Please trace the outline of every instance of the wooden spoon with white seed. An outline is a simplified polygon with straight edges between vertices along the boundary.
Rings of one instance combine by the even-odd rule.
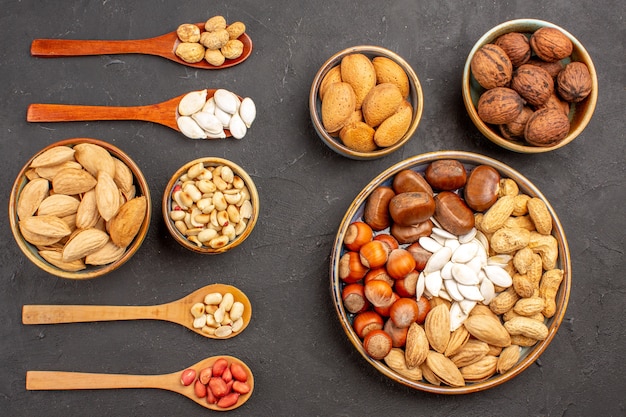
[[[98,106],[63,104],[43,104],[37,103],[28,105],[26,118],[28,122],[57,122],[80,121],[121,120],[136,120],[157,123],[168,127],[180,132],[177,122],[177,109],[181,99],[189,93],[186,93],[163,102],[149,105],[124,107],[120,106]],[[215,94],[216,89],[207,89],[207,100]],[[224,129],[227,138],[232,134],[228,129]]]
[[[250,56],[252,51],[252,39],[245,33],[238,38],[243,44],[243,52],[238,58],[228,59],[220,66],[211,65],[205,60],[195,63],[190,63],[183,60],[176,55],[175,51],[180,42],[175,31],[151,38],[136,40],[83,40],[61,39],[35,39],[31,45],[31,55],[37,57],[62,57],[125,54],[143,54],[160,56],[180,64],[199,69],[224,69],[240,64]],[[196,23],[200,30],[204,32],[204,23]]]
[[[193,384],[185,386],[181,383],[181,375],[184,370],[162,375],[137,375],[50,371],[26,371],[26,390],[76,390],[99,389],[144,388],[162,389],[175,392],[185,396],[202,406],[212,410],[221,411],[227,411],[240,407],[251,397],[254,387],[254,377],[249,367],[241,360],[231,356],[224,355],[207,358],[186,368],[193,368],[198,375],[202,369],[212,366],[217,359],[224,358],[230,363],[239,363],[247,373],[247,383],[250,389],[248,393],[240,395],[236,403],[229,407],[219,407],[215,404],[208,403],[206,397],[199,398],[195,394]]]
[[[252,310],[251,304],[247,296],[238,288],[224,284],[212,284],[203,287],[178,300],[164,304],[149,306],[107,306],[85,305],[24,305],[22,311],[22,324],[51,324],[108,321],[148,319],[168,321],[179,324],[205,337],[215,339],[224,339],[233,337],[241,333],[250,322]],[[223,294],[230,292],[233,296],[234,300],[243,303],[244,307],[242,328],[238,331],[224,337],[220,337],[204,332],[200,329],[193,326],[193,317],[191,313],[191,308],[194,304],[203,302],[205,295],[216,292]]]

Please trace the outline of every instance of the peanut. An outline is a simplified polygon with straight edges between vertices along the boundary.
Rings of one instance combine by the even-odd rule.
[[[531,282],[526,274],[514,274],[512,278],[513,282],[513,286],[518,295],[523,298],[530,297],[534,294],[534,286],[532,282]]]
[[[537,231],[542,234],[547,235],[551,234],[552,226],[552,219],[550,215],[549,211],[544,201],[536,197],[529,199],[527,204],[529,215],[533,222]]]
[[[511,309],[520,298],[513,287],[510,288],[498,294],[492,301],[489,306],[492,312],[499,315],[504,313]]]
[[[528,245],[533,251],[541,256],[543,268],[546,270],[550,270],[555,268],[559,252],[558,249],[558,243],[555,237],[551,235],[543,235],[537,232],[530,232],[530,237]]]
[[[521,317],[515,317],[504,323],[504,326],[510,335],[520,335],[539,340],[545,340],[550,332],[545,324],[527,317],[519,316]]]
[[[504,195],[498,199],[490,209],[485,213],[481,223],[481,231],[488,233],[492,233],[501,228],[512,213],[514,208],[514,196],[510,195]]]
[[[525,247],[528,245],[530,238],[530,231],[523,228],[513,228],[503,227],[495,231],[490,241],[492,249],[498,253],[512,253]]]
[[[564,276],[562,269],[553,269],[545,272],[542,276],[539,288],[539,295],[543,300],[545,304],[543,311],[544,316],[548,318],[552,317],[556,311],[556,304],[555,297]]]
[[[523,298],[517,301],[512,310],[523,316],[529,317],[544,310],[544,299],[540,297],[530,297],[526,298]]]

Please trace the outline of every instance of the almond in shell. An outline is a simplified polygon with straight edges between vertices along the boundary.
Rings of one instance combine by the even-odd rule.
[[[53,195],[46,197],[41,203],[37,211],[38,215],[53,215],[61,218],[76,213],[77,210],[80,203],[78,199],[74,197],[63,194],[53,194]]]
[[[405,353],[404,353],[407,366],[412,369],[422,364],[426,358],[429,350],[429,343],[424,330],[418,323],[412,323],[409,327],[407,334],[405,348]]]
[[[384,83],[375,85],[369,92],[363,102],[362,109],[364,118],[366,123],[374,128],[380,125],[386,119],[395,113],[404,100],[400,91],[396,85],[392,83]]]
[[[132,172],[128,166],[118,158],[112,157],[115,164],[115,174],[113,178],[119,189],[125,194],[129,193],[133,185],[133,176]]]
[[[519,360],[521,351],[520,346],[516,345],[511,345],[511,346],[504,348],[500,354],[496,366],[496,371],[501,374],[505,373],[513,367]]]
[[[125,252],[125,248],[120,247],[114,244],[110,239],[103,247],[87,255],[84,260],[85,264],[96,265],[105,265],[114,262],[118,260],[123,256]]]
[[[109,227],[109,231],[112,241],[118,246],[124,248],[130,244],[138,232],[143,222],[146,215],[147,200],[145,196],[139,196],[123,204],[120,208],[117,214],[111,221]]]
[[[482,341],[475,339],[470,339],[459,351],[450,357],[450,358],[456,366],[460,368],[471,364],[478,361],[488,354],[489,350],[489,345]]]
[[[95,188],[85,193],[84,194],[77,209],[76,224],[78,228],[85,229],[91,228],[95,226],[100,218],[100,215],[97,206]]]
[[[97,229],[92,228],[89,229],[78,231],[68,242],[63,249],[62,255],[63,262],[70,262],[82,258],[104,246],[109,241],[109,237],[107,233]]]
[[[86,268],[85,263],[80,259],[75,260],[67,262],[62,259],[62,255],[61,251],[53,250],[40,250],[39,255],[48,262],[53,265],[63,270],[68,271],[74,272],[82,270]]]
[[[354,53],[344,57],[341,62],[341,75],[342,81],[351,85],[354,91],[356,100],[355,105],[357,110],[361,108],[365,98],[369,92],[376,84],[376,72],[370,59],[362,53]]]
[[[372,61],[376,74],[377,84],[389,82],[397,85],[403,97],[408,97],[410,90],[410,86],[408,76],[401,66],[391,59],[383,56],[373,57]]]
[[[71,147],[65,146],[56,146],[41,153],[41,154],[34,158],[30,165],[30,167],[34,168],[57,165],[67,161],[73,160],[75,151]]]
[[[431,347],[436,351],[440,353],[444,353],[450,338],[450,312],[448,308],[445,304],[440,304],[431,310],[426,317],[424,325],[426,335]]]
[[[470,365],[460,368],[460,372],[465,380],[475,382],[484,380],[492,376],[496,373],[496,370],[498,359],[496,356],[491,355],[487,355],[475,363]]]
[[[115,216],[120,207],[120,192],[112,177],[105,171],[99,171],[97,183],[95,186],[96,201],[99,213],[105,221],[108,221]]]
[[[356,96],[350,84],[342,82],[330,84],[324,95],[321,106],[321,116],[324,129],[328,132],[337,132],[344,126],[356,108]]]
[[[115,177],[116,165],[112,156],[106,149],[96,144],[90,143],[81,143],[74,146],[75,154],[75,158],[92,176],[97,177],[99,172],[107,172],[111,177]]]
[[[357,122],[351,123],[343,127],[340,132],[339,136],[344,145],[351,149],[361,152],[368,152],[376,150],[377,146],[374,140],[375,130],[364,122],[358,120]]]
[[[60,164],[50,166],[40,167],[36,168],[35,170],[38,176],[47,180],[51,181],[58,172],[63,169],[67,168],[71,168],[82,169],[82,167],[77,161],[71,160],[72,161],[67,161]]]
[[[419,366],[413,368],[409,368],[405,360],[405,354],[402,349],[398,348],[392,348],[391,350],[383,360],[391,369],[395,371],[402,376],[406,378],[411,380],[418,381],[422,379],[422,372]]]
[[[374,142],[380,147],[388,147],[393,145],[399,141],[404,136],[411,124],[413,112],[413,108],[409,102],[403,101],[400,105],[395,113],[383,121],[378,127],[374,135]]]
[[[464,323],[464,325],[472,336],[488,344],[501,347],[506,347],[511,344],[510,335],[500,321],[500,320],[488,315],[474,315],[468,317]]]
[[[93,176],[83,169],[71,168],[66,168],[59,171],[52,180],[52,187],[55,193],[70,195],[75,195],[84,193],[96,186],[97,181]]]
[[[18,198],[17,207],[17,213],[19,220],[34,215],[42,201],[48,196],[49,190],[49,181],[42,178],[37,178],[28,182],[23,188]]]
[[[31,216],[19,221],[19,225],[22,230],[28,233],[34,234],[57,239],[58,240],[71,234],[71,231],[67,224],[57,216],[49,215],[42,216]]]
[[[461,387],[465,385],[465,381],[460,371],[452,361],[441,353],[431,350],[428,354],[426,360],[426,364],[435,375],[440,380],[447,385],[454,387]]]

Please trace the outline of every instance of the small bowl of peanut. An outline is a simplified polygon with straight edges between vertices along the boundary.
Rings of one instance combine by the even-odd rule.
[[[494,159],[463,151],[441,151],[414,156],[398,163],[379,174],[357,196],[348,209],[340,225],[331,255],[330,284],[334,305],[345,334],[366,361],[385,376],[411,388],[439,394],[466,394],[488,389],[512,379],[534,363],[554,338],[566,312],[571,284],[571,260],[565,233],[554,210],[539,189],[517,171]],[[544,363],[544,373],[551,365]]]
[[[491,29],[478,40],[469,53],[463,72],[462,91],[464,103],[471,120],[485,137],[503,148],[520,153],[542,153],[558,149],[568,144],[581,134],[590,121],[596,106],[598,94],[598,83],[596,71],[590,56],[582,44],[570,33],[555,24],[535,19],[519,19],[502,23]]]
[[[151,215],[151,201],[148,185],[140,169],[130,157],[117,147],[101,140],[86,138],[75,138],[56,142],[44,148],[30,159],[21,170],[13,186],[9,202],[9,218],[12,232],[19,247],[31,262],[50,274],[69,279],[85,279],[98,277],[118,268],[132,257],[140,247],[148,231]]]
[[[208,254],[220,254],[238,246],[250,235],[257,221],[259,213],[259,199],[257,190],[251,177],[238,165],[231,161],[216,157],[204,157],[188,162],[175,172],[166,186],[162,203],[163,218],[170,233],[178,243],[184,247],[197,253]]]
[[[418,127],[423,112],[423,93],[419,79],[409,63],[396,53],[378,46],[363,45],[351,47],[335,53],[320,67],[313,80],[309,96],[309,109],[312,122],[317,134],[327,146],[340,155],[357,160],[370,160],[386,156],[398,150],[410,140]]]

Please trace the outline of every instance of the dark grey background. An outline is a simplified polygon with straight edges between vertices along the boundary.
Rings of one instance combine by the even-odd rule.
[[[624,191],[625,6],[622,0],[544,1],[319,1],[79,1],[1,0],[0,101],[0,193],[4,207],[18,171],[32,155],[50,143],[71,137],[91,137],[109,141],[128,153],[142,169],[150,184],[154,211],[147,239],[136,255],[118,271],[90,281],[75,282],[48,275],[27,261],[13,240],[5,212],[0,229],[0,415],[193,416],[211,413],[177,394],[156,390],[65,391],[25,391],[26,370],[57,370],[116,373],[169,373],[214,354],[232,354],[249,363],[256,377],[256,390],[247,404],[230,415],[284,416],[299,415],[561,416],[624,415],[626,386],[624,306],[626,288],[624,282]],[[573,287],[564,322],[551,345],[538,361],[515,379],[488,391],[465,396],[439,396],[412,390],[381,376],[360,357],[341,330],[329,296],[328,265],[332,242],[343,215],[356,194],[379,172],[412,155],[444,149],[467,150],[491,156],[512,166],[536,184],[553,204],[566,231],[572,255]],[[594,59],[601,92],[592,122],[577,140],[558,151],[535,156],[516,154],[493,145],[479,134],[463,108],[460,86],[465,59],[474,42],[489,28],[512,18],[540,18],[560,25],[580,39]],[[426,97],[422,121],[412,141],[397,153],[375,161],[353,161],[333,153],[316,137],[310,121],[307,102],[310,84],[319,66],[338,50],[358,44],[377,44],[399,53],[415,68]],[[171,174],[184,162],[205,155],[225,157],[245,167],[254,179],[261,197],[261,216],[250,238],[235,251],[214,257],[196,255],[178,246],[167,233],[160,214],[161,193]],[[28,104],[38,102],[104,105],[137,105],[157,103],[187,91],[223,87],[255,99],[259,118],[243,140],[193,141],[166,127],[144,122],[90,122],[30,124],[24,119]],[[208,340],[171,323],[148,321],[29,326],[20,324],[23,304],[147,305],[168,302],[212,281],[236,285],[246,292],[254,305],[253,323],[241,336],[225,341]],[[216,14],[244,22],[254,43],[253,55],[244,64],[222,71],[193,70],[155,56],[125,55],[39,60],[28,53],[34,38],[140,39],[174,30],[180,23],[202,21]]]

